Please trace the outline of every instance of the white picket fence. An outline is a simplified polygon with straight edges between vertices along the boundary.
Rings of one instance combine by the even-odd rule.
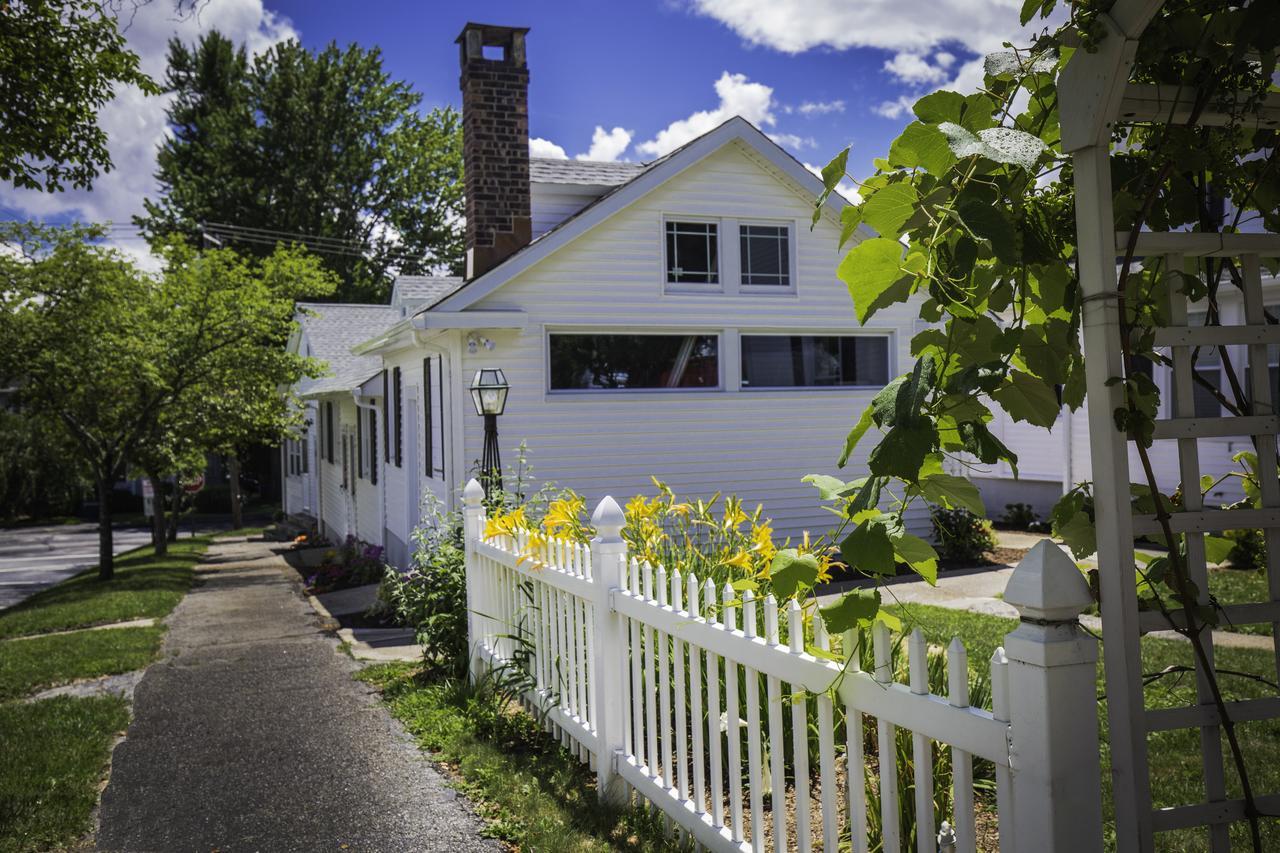
[[[906,795],[913,801],[918,852],[978,850],[973,761],[980,757],[995,765],[995,816],[1001,851],[1102,850],[1101,796],[1095,688],[1096,641],[1079,629],[1077,616],[1090,602],[1087,588],[1071,561],[1051,544],[1039,545],[1014,572],[1005,599],[1019,608],[1024,620],[989,661],[993,710],[970,706],[967,655],[958,638],[946,649],[947,696],[929,692],[926,641],[917,629],[908,639],[907,683],[896,682],[888,631],[881,623],[873,633],[873,672],[861,671],[853,631],[838,644],[844,663],[806,653],[801,605],[753,597],[628,558],[620,533],[624,516],[612,498],[602,500],[592,520],[599,535],[589,546],[553,539],[532,559],[528,535],[485,537],[481,487],[473,480],[465,491],[467,583],[473,674],[485,667],[521,667],[529,676],[525,700],[563,745],[596,770],[601,800],[622,805],[637,797],[660,809],[681,835],[712,851],[837,851],[842,841],[857,853],[870,849],[868,799],[878,797],[881,849],[887,853],[903,850],[898,801]],[[896,731],[910,731],[912,793],[899,790],[898,772],[865,773],[863,719],[870,717],[880,760],[897,761]],[[952,807],[947,815],[935,808],[933,741],[950,749]],[[811,620],[809,648],[832,649],[819,618]]]

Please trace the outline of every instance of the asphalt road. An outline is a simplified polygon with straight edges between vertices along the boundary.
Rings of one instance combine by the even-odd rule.
[[[0,529],[0,610],[16,604],[38,591],[96,564],[98,560],[98,531],[95,523]],[[114,532],[114,551],[118,553],[147,544],[150,539],[149,530],[141,527],[117,527]]]

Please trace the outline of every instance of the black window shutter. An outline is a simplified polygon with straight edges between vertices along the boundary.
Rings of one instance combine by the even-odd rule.
[[[382,372],[383,388],[383,410],[382,425],[383,429],[384,461],[390,463],[391,459],[390,452],[389,427],[389,413],[390,401],[388,371],[384,369]]]
[[[326,443],[329,463],[334,463],[336,460],[334,437],[334,406],[332,402],[326,402]]]
[[[357,479],[364,479],[364,458],[363,449],[364,445],[363,430],[363,420],[359,416],[359,411],[357,408],[356,427],[357,425],[356,448],[356,461]]]
[[[396,467],[403,467],[403,456],[402,449],[403,427],[402,407],[403,397],[402,392],[403,388],[401,367],[397,366],[393,370],[393,382],[395,421],[394,438],[395,442],[394,453],[394,460]]]
[[[440,402],[440,418],[439,420],[441,441],[440,456],[440,477],[444,480],[446,467],[447,447],[444,414],[444,404],[445,398],[443,390],[443,364],[441,361],[441,369],[437,371],[436,377],[437,381],[437,397]]]
[[[378,472],[377,457],[378,453],[377,430],[377,419],[375,411],[370,410],[368,431],[370,444],[370,478],[371,484],[376,485],[378,482]]]
[[[428,357],[423,359],[423,438],[426,478],[433,478],[435,471],[434,462],[433,423],[432,412],[433,404],[432,373],[432,359]]]

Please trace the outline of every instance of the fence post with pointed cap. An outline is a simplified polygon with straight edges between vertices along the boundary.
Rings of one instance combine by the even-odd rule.
[[[463,489],[464,543],[464,563],[469,659],[469,677],[473,682],[478,678],[481,659],[478,651],[483,641],[480,611],[483,604],[480,593],[479,573],[475,553],[475,544],[481,540],[485,524],[484,490],[476,478],[472,478]]]
[[[1097,641],[1081,629],[1078,616],[1093,603],[1088,586],[1076,565],[1056,544],[1044,539],[1023,558],[1008,581],[1003,599],[1020,611],[1020,625],[1006,636],[1004,647],[1008,660],[1013,783],[1018,792],[1013,804],[1013,826],[1019,848],[1054,853],[1102,850],[1101,778],[1096,691]]]
[[[624,589],[624,569],[627,559],[627,547],[620,534],[626,522],[624,513],[613,498],[607,496],[598,504],[591,519],[597,535],[591,540],[592,580],[594,587],[594,648],[597,658],[592,700],[596,709],[596,731],[598,750],[596,763],[598,795],[601,803],[625,807],[629,796],[626,784],[617,771],[615,762],[624,756],[626,729],[629,724],[626,674],[630,670],[625,619],[613,609],[611,595]]]

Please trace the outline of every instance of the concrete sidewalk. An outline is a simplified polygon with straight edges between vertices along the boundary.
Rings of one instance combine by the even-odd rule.
[[[133,718],[127,737],[114,751],[110,781],[102,797],[97,849],[112,851],[362,851],[492,851],[500,848],[477,835],[481,824],[365,686],[351,678],[355,665],[317,630],[316,617],[296,589],[292,570],[263,542],[232,540],[215,544],[197,573],[197,585],[170,617],[165,659],[151,667],[135,691]]]

